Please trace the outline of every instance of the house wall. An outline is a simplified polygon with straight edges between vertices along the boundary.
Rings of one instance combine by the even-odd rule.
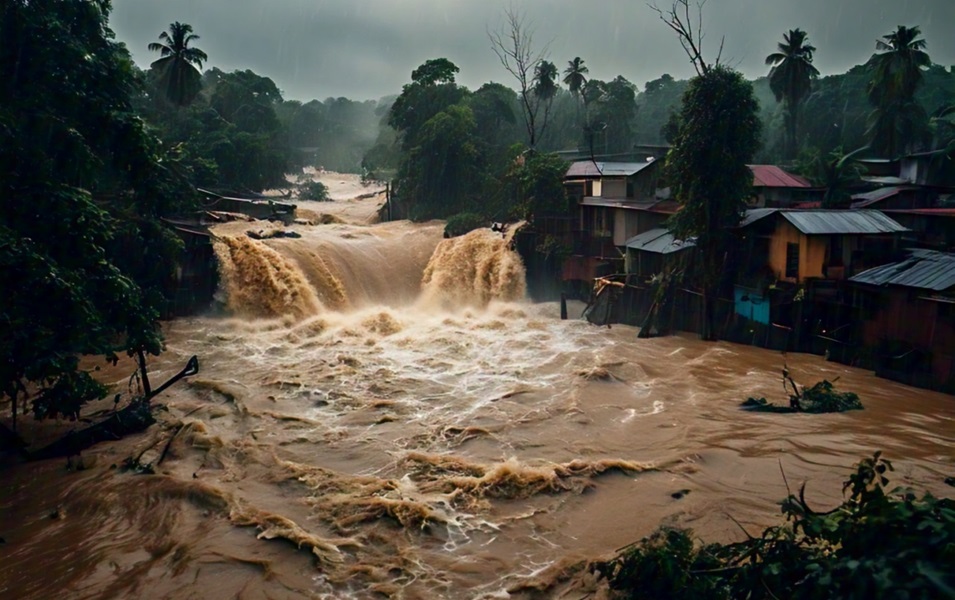
[[[891,288],[880,292],[878,299],[879,310],[863,321],[862,330],[862,343],[873,348],[885,341],[901,342],[932,354],[931,368],[933,383],[938,386],[955,385],[955,315],[955,305],[920,299],[920,291],[910,288]]]
[[[823,266],[826,259],[828,243],[827,236],[806,236],[787,221],[780,218],[770,243],[769,265],[779,280],[801,283],[807,278],[815,277],[819,278],[823,277]],[[799,244],[800,249],[798,278],[785,278],[786,268],[787,245],[791,243]]]
[[[627,197],[627,183],[626,178],[620,177],[622,178],[605,178],[601,180],[602,186],[600,196],[604,198],[615,199],[623,199]]]
[[[613,241],[616,246],[624,246],[627,240],[639,234],[661,226],[669,215],[645,210],[622,208],[617,208],[613,219],[614,225]]]

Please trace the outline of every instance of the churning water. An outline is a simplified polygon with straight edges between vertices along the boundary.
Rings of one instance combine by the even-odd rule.
[[[880,448],[897,464],[896,482],[944,495],[943,477],[955,474],[955,404],[950,397],[901,386],[814,356],[788,355],[723,343],[704,343],[688,336],[638,340],[632,327],[597,328],[581,321],[559,321],[556,305],[525,302],[523,266],[505,238],[488,230],[442,241],[442,223],[293,226],[301,237],[254,240],[243,234],[248,224],[222,226],[215,231],[228,316],[182,319],[167,324],[168,351],[152,368],[160,380],[193,353],[203,361],[201,374],[165,395],[164,427],[86,452],[84,471],[66,472],[61,461],[9,467],[0,494],[0,596],[7,598],[324,598],[389,596],[403,598],[537,597],[591,589],[583,560],[606,556],[665,523],[691,527],[708,541],[740,539],[737,520],[752,533],[779,520],[777,503],[791,486],[809,480],[807,497],[820,508],[833,506],[852,463]],[[780,373],[784,360],[797,380],[807,385],[825,377],[860,395],[866,410],[832,415],[753,414],[737,408],[748,395],[783,400]],[[131,455],[157,464],[157,475],[136,475],[110,467]]]

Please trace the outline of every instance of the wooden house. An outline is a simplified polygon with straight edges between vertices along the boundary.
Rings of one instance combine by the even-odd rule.
[[[620,271],[623,265],[624,247],[628,239],[638,234],[660,226],[677,209],[673,203],[657,196],[660,162],[649,159],[641,162],[619,162],[579,161],[572,163],[565,175],[564,184],[568,197],[576,201],[578,209],[576,228],[574,234],[572,256],[565,262],[563,280],[589,281],[598,276]]]
[[[910,384],[955,392],[955,254],[921,249],[908,250],[904,258],[860,273],[848,279],[854,288],[854,303],[859,309],[861,317],[861,343],[876,349],[875,367],[878,374]]]
[[[634,276],[641,281],[647,281],[663,272],[666,267],[681,252],[695,246],[694,240],[683,241],[675,239],[672,233],[663,228],[657,228],[642,233],[627,240],[625,245],[626,249],[625,268],[628,276]]]
[[[819,193],[806,178],[792,174],[775,165],[748,165],[753,174],[753,195],[748,202],[749,206],[756,208],[765,207],[790,208],[800,203],[818,200]]]
[[[748,210],[740,225],[751,262],[759,262],[766,265],[778,281],[801,284],[813,279],[841,280],[852,274],[888,261],[897,249],[900,234],[908,229],[880,212],[873,210],[793,210],[765,208]]]

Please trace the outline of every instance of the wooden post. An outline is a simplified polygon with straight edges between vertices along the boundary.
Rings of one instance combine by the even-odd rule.
[[[560,316],[561,320],[567,320],[568,314],[566,295],[564,292],[561,292],[560,297]]]

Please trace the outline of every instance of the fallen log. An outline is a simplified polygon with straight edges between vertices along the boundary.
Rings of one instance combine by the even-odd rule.
[[[26,451],[26,457],[30,460],[39,460],[60,457],[72,457],[100,442],[118,440],[125,436],[143,431],[156,422],[150,400],[172,385],[185,377],[197,374],[199,370],[198,358],[193,355],[182,370],[156,389],[143,396],[138,398],[125,407],[111,414],[107,419],[79,431],[74,430],[52,443],[35,451]]]

